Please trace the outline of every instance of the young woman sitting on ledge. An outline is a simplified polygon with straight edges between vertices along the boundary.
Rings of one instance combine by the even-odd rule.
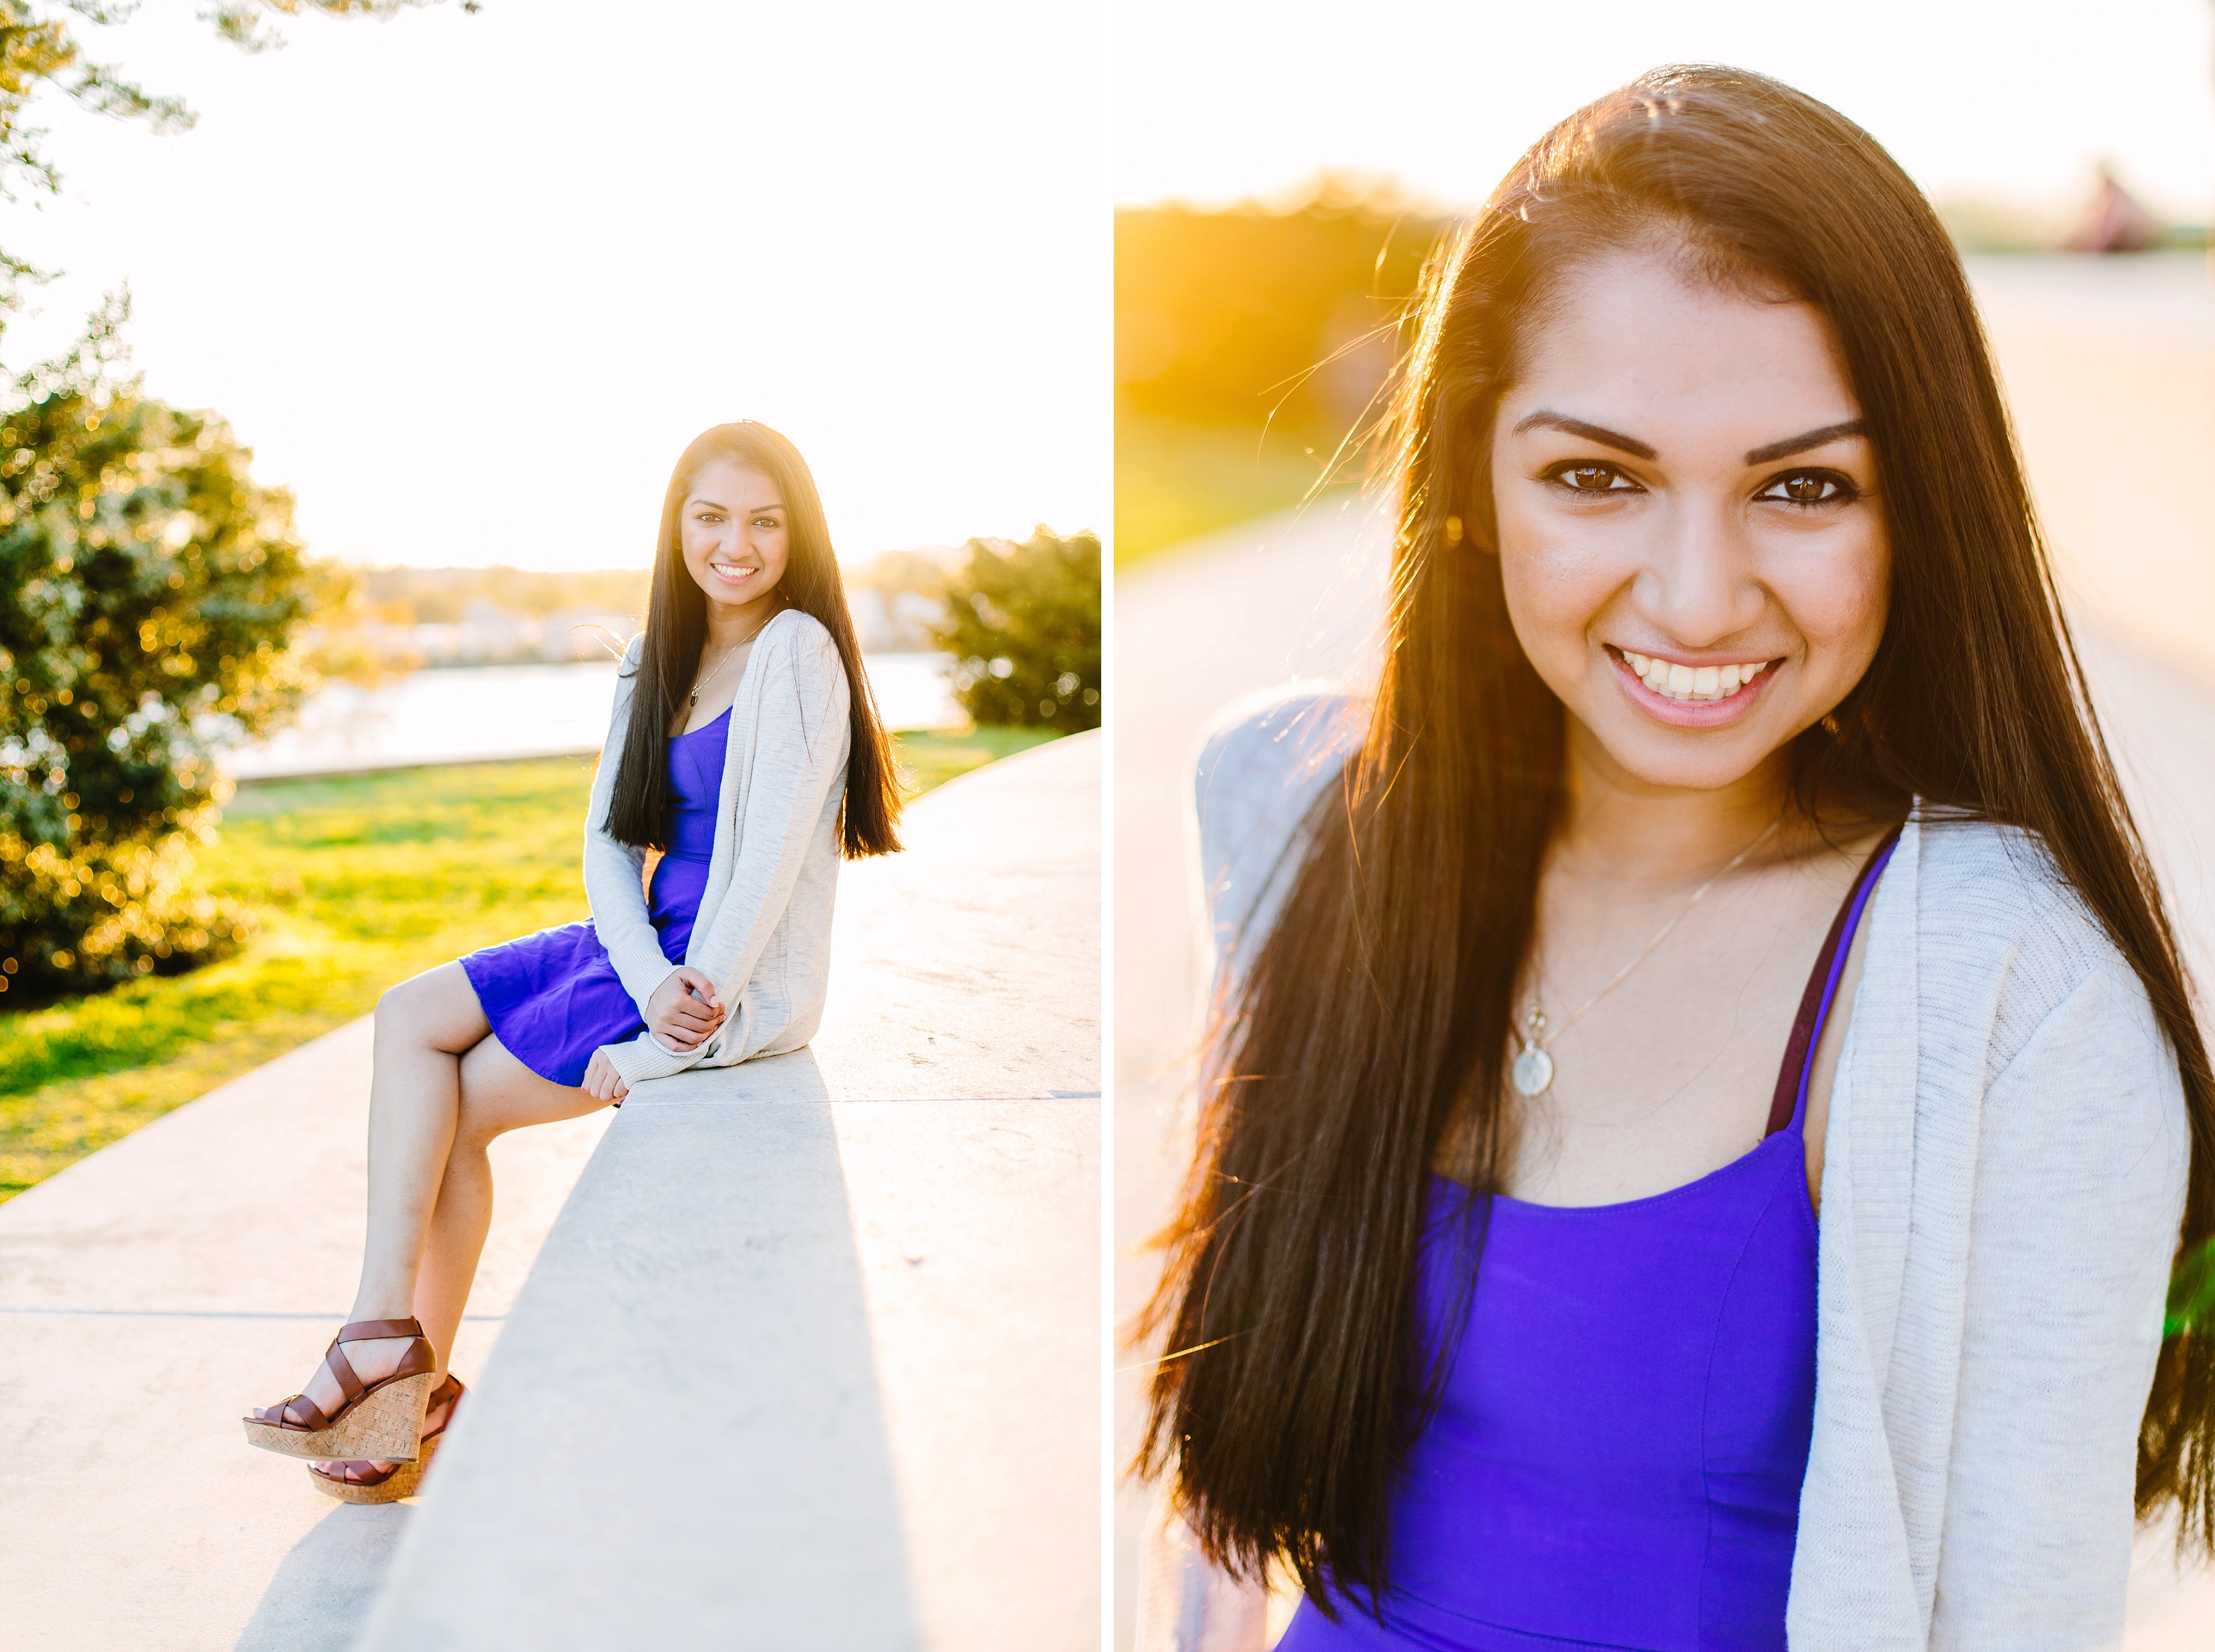
[[[824,1004],[833,894],[839,860],[895,851],[901,800],[888,742],[875,712],[816,486],[797,449],[770,427],[745,421],[708,430],[679,458],[662,509],[647,626],[625,653],[586,818],[584,875],[592,918],[544,930],[435,967],[386,992],[376,1008],[366,1249],[353,1311],[303,1392],[243,1419],[250,1444],[310,1462],[317,1486],[351,1502],[386,1502],[411,1493],[451,1417],[463,1385],[445,1368],[489,1225],[493,1194],[487,1146],[500,1133],[617,1104],[638,1082],[797,1049],[815,1032]]]
[[[2215,1326],[2187,1322],[2215,1223],[2215,1086],[2160,899],[2092,717],[1962,267],[1931,208],[1874,139],[1825,106],[1757,75],[1661,70],[1577,113],[1543,138],[1432,263],[1394,413],[1398,511],[1388,639],[1374,695],[1301,692],[1240,709],[1211,739],[1200,776],[1201,846],[1221,961],[1193,1172],[1149,1328],[1158,1352],[1142,1471],[1163,1477],[1174,1520],[1152,1546],[1145,1652],[1260,1647],[1259,1582],[1273,1571],[1302,1587],[1283,1652],[2082,1650],[2120,1635],[2136,1517],[2178,1513],[2187,1540],[2215,1536]]]

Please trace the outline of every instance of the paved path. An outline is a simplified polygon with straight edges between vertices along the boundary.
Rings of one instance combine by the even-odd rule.
[[[242,1446],[236,1416],[281,1396],[310,1370],[351,1301],[359,1265],[371,1023],[365,1017],[315,1041],[172,1113],[0,1207],[0,1643],[11,1648],[127,1652],[325,1646],[302,1614],[341,1618],[362,1611],[410,1509],[339,1507],[314,1489],[300,1465]],[[605,1125],[606,1114],[506,1137],[494,1148],[500,1201],[487,1256],[451,1362],[473,1381],[557,1208]],[[264,1595],[304,1543],[314,1545],[316,1601]]]
[[[298,1465],[243,1447],[234,1417],[309,1370],[350,1299],[359,1252],[370,1023],[357,1021],[201,1098],[0,1207],[0,1644],[43,1652],[303,1652],[352,1646],[400,1551],[418,1646],[795,1645],[788,1620],[749,1611],[788,1583],[831,1584],[825,1609],[900,1632],[868,1636],[868,1645],[1063,1647],[1097,1642],[1099,740],[1078,736],[987,767],[923,798],[910,814],[911,852],[842,872],[831,1014],[810,1053],[704,1078],[644,1087],[622,1111],[511,1135],[494,1147],[500,1208],[453,1364],[478,1390],[420,1504],[352,1508],[316,1494]],[[674,1538],[723,1548],[666,1595],[725,1618],[712,1635],[629,1638],[651,1612],[609,1624],[610,1587],[652,1575],[651,1545]],[[485,1531],[434,1526],[444,1500],[481,1510],[519,1489],[540,1507],[503,1509],[512,1532],[601,1489],[611,1451],[644,1503],[586,1507],[523,1571],[515,1549],[473,1553]],[[713,1391],[721,1434],[651,1438],[654,1406],[692,1398],[687,1381]],[[473,1628],[483,1600],[457,1575],[510,1594],[506,1625],[537,1610],[583,1638]],[[548,1428],[538,1360],[568,1381],[585,1421],[573,1439]],[[815,1448],[851,1472],[812,1486],[793,1465]],[[1008,1355],[1001,1374],[979,1373],[965,1332]],[[597,1263],[627,1271],[630,1291],[592,1298]],[[536,1273],[532,1263],[587,1159],[593,1164]],[[735,1622],[776,1623],[772,1639],[748,1639]],[[807,1379],[846,1391],[828,1409]]]
[[[1118,579],[1115,835],[1115,1303],[1120,1324],[1141,1304],[1157,1270],[1139,1243],[1166,1219],[1188,1150],[1184,1105],[1201,968],[1193,913],[1189,775],[1200,728],[1227,703],[1298,676],[1364,679],[1382,605],[1384,526],[1371,508],[1353,504],[1280,516],[1229,531]],[[2150,661],[2102,629],[2083,636],[2095,696],[2200,980],[2215,984],[2215,692],[2167,666]],[[2128,1652],[2204,1652],[2215,1616],[2215,1578],[2169,1585],[2154,1545],[2142,1547]],[[1118,1490],[1116,1527],[1118,1645],[1128,1645],[1144,1499],[1127,1484]],[[1136,1377],[1126,1369],[1117,1379],[1118,1453],[1126,1462],[1134,1444]]]

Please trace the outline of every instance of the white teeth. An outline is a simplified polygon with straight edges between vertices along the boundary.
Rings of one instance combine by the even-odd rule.
[[[1764,660],[1714,666],[1691,667],[1624,650],[1622,655],[1648,687],[1672,698],[1682,700],[1714,700],[1731,697],[1744,685],[1752,683],[1771,662]]]

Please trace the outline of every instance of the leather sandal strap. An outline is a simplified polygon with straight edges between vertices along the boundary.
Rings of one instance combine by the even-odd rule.
[[[390,1380],[428,1373],[435,1370],[437,1365],[435,1352],[428,1339],[418,1335],[387,1379]]]
[[[338,1342],[407,1336],[420,1337],[424,1335],[420,1321],[412,1317],[404,1319],[379,1320],[349,1323],[342,1327],[334,1340]]]
[[[383,1483],[396,1470],[375,1471],[366,1459],[350,1459],[322,1465],[310,1464],[311,1471],[324,1478],[343,1484],[357,1487],[373,1487]]]
[[[339,1385],[345,1402],[342,1410],[360,1400],[367,1393],[367,1388],[360,1380],[338,1341],[334,1340],[326,1353],[324,1365]]]
[[[278,1426],[299,1426],[308,1432],[317,1432],[329,1426],[329,1421],[316,1404],[304,1395],[296,1395],[275,1409]]]

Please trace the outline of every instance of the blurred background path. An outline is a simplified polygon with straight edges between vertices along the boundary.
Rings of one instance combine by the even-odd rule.
[[[2155,254],[2139,259],[2017,258],[1971,261],[2103,720],[2200,980],[2215,981],[2215,525],[2198,496],[2215,451],[2215,292],[2203,254]],[[1231,700],[1300,676],[1364,679],[1381,600],[1384,531],[1374,507],[1336,494],[1162,552],[1118,575],[1115,849],[1116,1308],[1120,1324],[1140,1305],[1156,1274],[1141,1242],[1165,1219],[1190,1147],[1183,1113],[1203,962],[1195,926],[1189,772],[1200,728]],[[2207,1647],[2215,1616],[2215,1575],[2179,1579],[2152,1539],[2136,1563],[2127,1652],[2180,1652]],[[1128,1645],[1144,1496],[1127,1484],[1118,1489],[1117,1644]],[[1126,1354],[1117,1379],[1119,1459],[1133,1446],[1138,1376]]]

